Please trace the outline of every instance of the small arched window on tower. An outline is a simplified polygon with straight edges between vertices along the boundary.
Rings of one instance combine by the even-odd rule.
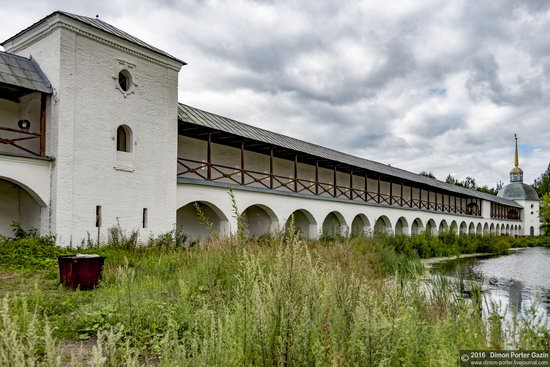
[[[117,129],[116,139],[117,151],[122,152],[131,152],[132,138],[132,134],[131,130],[128,126],[124,125],[120,125]]]
[[[133,166],[134,156],[133,148],[134,146],[133,135],[132,131],[130,127],[126,125],[121,125],[116,128],[116,160],[115,169],[125,171],[133,172],[134,170]]]

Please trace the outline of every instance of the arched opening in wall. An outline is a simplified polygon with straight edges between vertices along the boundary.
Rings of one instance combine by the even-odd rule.
[[[392,225],[388,217],[385,216],[381,216],[376,220],[374,229],[374,233],[377,234],[392,234]]]
[[[522,232],[522,226],[520,225],[518,225],[518,235],[522,236],[523,235],[525,234]]]
[[[423,232],[424,230],[424,226],[420,218],[417,218],[412,222],[411,227],[411,234],[413,235],[417,235]]]
[[[296,210],[290,215],[285,224],[285,229],[289,228],[291,220],[294,219],[294,227],[298,234],[302,238],[311,238],[315,236],[317,232],[317,224],[314,218],[310,212],[304,209]]]
[[[463,221],[460,225],[459,233],[462,235],[466,235],[468,232],[468,227],[466,223],[466,222]]]
[[[0,235],[7,237],[13,237],[13,231],[11,226],[12,222],[20,224],[21,228],[27,231],[35,230],[39,234],[43,209],[47,206],[34,192],[20,184],[1,178],[0,179]]]
[[[397,221],[395,227],[395,235],[409,235],[409,225],[407,221],[404,217],[400,217]]]
[[[453,220],[451,223],[450,230],[452,232],[456,234],[458,234],[458,226],[457,222]]]
[[[472,235],[475,234],[475,225],[472,221],[469,225],[468,230],[468,234]]]
[[[439,226],[439,233],[441,233],[449,230],[449,227],[447,222],[445,221],[447,220],[442,220]]]
[[[352,236],[367,236],[371,234],[372,232],[371,226],[369,221],[365,214],[359,214],[354,217],[354,218],[352,222],[352,226],[351,230]]]
[[[133,140],[132,131],[127,125],[121,125],[117,127],[116,142],[117,152],[132,152],[132,144]]]
[[[246,226],[248,237],[257,237],[271,234],[277,231],[278,223],[277,217],[271,209],[264,205],[257,204],[250,206],[242,212],[242,218]]]
[[[508,223],[505,228],[505,232],[503,232],[507,235],[510,235],[510,226]]]
[[[514,233],[513,231],[514,236],[517,236],[518,234],[518,227],[516,224],[514,227]]]
[[[496,233],[496,228],[494,223],[491,223],[490,228],[490,234],[495,235]]]
[[[209,202],[199,201],[201,202],[192,202],[185,205],[178,209],[176,213],[176,229],[180,235],[184,235],[189,243],[201,240],[206,240],[211,238],[211,236],[218,236],[222,237],[227,234],[228,220],[221,210],[213,204]],[[209,227],[211,225],[212,234]]]
[[[490,233],[490,231],[488,223],[485,223],[483,227],[483,235],[489,235]]]
[[[534,226],[531,226],[530,229],[530,236],[534,236],[535,234],[535,230]]]
[[[476,234],[481,236],[482,234],[483,236],[483,228],[481,223],[478,223],[476,227]]]
[[[501,235],[501,230],[499,222],[496,226],[496,231],[495,229],[496,235]]]
[[[332,238],[339,236],[345,235],[346,228],[346,224],[344,219],[342,215],[337,211],[333,211],[326,216],[323,222],[322,231],[322,236]]]
[[[427,233],[431,235],[435,235],[437,234],[437,230],[438,228],[434,220],[430,218],[426,224],[426,233]]]

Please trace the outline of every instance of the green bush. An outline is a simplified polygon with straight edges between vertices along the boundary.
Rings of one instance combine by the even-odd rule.
[[[26,270],[30,271],[34,270],[45,269],[57,264],[57,256],[66,255],[68,250],[56,246],[52,237],[27,237],[13,240],[0,239],[0,268],[18,270]]]

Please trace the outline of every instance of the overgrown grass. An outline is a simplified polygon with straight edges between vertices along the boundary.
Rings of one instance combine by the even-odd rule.
[[[479,305],[440,279],[426,286],[417,276],[423,271],[419,258],[470,252],[501,252],[513,244],[530,245],[527,241],[501,237],[465,237],[447,233],[436,236],[422,235],[408,238],[387,236],[344,238],[322,242],[301,240],[293,230],[267,238],[248,240],[241,234],[231,239],[197,243],[194,247],[179,246],[173,234],[151,239],[148,244],[130,243],[120,235],[115,242],[79,252],[94,252],[107,257],[101,285],[91,292],[70,291],[59,286],[55,276],[56,255],[67,252],[37,237],[0,241],[1,254],[7,256],[0,264],[3,270],[26,269],[23,277],[9,289],[1,289],[3,297],[0,332],[0,365],[20,366],[31,365],[55,366],[61,364],[102,366],[139,365],[179,366],[188,365],[338,365],[371,366],[384,365],[435,366],[456,365],[457,350],[493,347],[497,343],[508,348],[543,349],[549,347],[550,338],[546,325],[519,315],[512,335],[507,335],[496,317],[484,321]],[[69,340],[95,338],[94,347],[86,357],[62,355],[56,344]],[[26,259],[7,266],[14,257]],[[32,270],[47,269],[44,273],[31,274]]]

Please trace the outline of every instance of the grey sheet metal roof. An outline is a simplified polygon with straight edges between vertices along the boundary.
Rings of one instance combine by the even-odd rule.
[[[32,58],[27,58],[12,54],[0,51],[0,83],[27,89],[51,94],[52,90],[51,84],[36,62]]]
[[[43,22],[47,19],[57,14],[60,14],[81,22],[88,25],[105,32],[145,48],[158,54],[162,55],[186,65],[185,62],[137,38],[107,23],[100,19],[83,16],[70,13],[63,11],[56,11],[47,16],[8,39],[0,44],[3,45],[21,34],[22,34]]]
[[[539,201],[538,195],[535,189],[531,186],[524,183],[518,182],[513,182],[506,185],[498,192],[498,196],[501,197],[512,200],[520,200]]]
[[[253,126],[228,118],[208,112],[183,104],[179,103],[178,115],[181,121],[202,126],[273,145],[308,154],[321,158],[360,168],[405,180],[433,187],[439,189],[511,206],[521,208],[516,202],[488,194],[450,184],[377,162],[358,157],[280,134]]]

